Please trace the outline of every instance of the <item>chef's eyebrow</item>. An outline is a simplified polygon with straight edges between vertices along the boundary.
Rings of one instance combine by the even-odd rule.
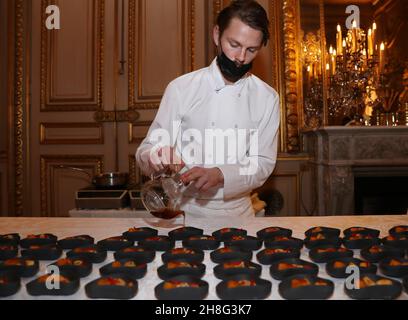
[[[229,38],[226,39],[231,43],[236,44],[242,47],[243,46],[239,41]],[[258,49],[262,46],[260,44],[259,46],[255,46],[247,47],[247,49]]]

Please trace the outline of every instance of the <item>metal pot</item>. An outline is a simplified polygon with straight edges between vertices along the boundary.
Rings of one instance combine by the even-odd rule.
[[[60,168],[68,169],[84,173],[89,177],[91,182],[95,187],[100,188],[110,188],[123,187],[127,185],[129,180],[129,174],[122,172],[106,172],[92,176],[90,173],[83,169],[79,168],[62,165],[59,165]]]

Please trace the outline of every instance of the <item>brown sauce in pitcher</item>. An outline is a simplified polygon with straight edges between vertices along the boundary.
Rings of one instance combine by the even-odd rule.
[[[151,211],[151,214],[156,217],[158,218],[165,219],[172,219],[179,215],[185,215],[185,212],[181,210],[175,210],[167,209],[168,208],[156,211]]]

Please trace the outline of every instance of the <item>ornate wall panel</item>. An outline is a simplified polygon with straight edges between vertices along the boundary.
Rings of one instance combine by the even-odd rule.
[[[40,179],[41,191],[41,216],[61,216],[68,213],[68,210],[74,208],[75,204],[74,200],[76,191],[81,188],[87,187],[90,183],[89,179],[86,174],[70,170],[66,168],[61,168],[60,165],[68,166],[72,166],[86,170],[93,175],[103,171],[104,164],[102,155],[41,155]],[[70,202],[65,200],[68,198],[73,200]]]
[[[129,158],[129,174],[131,183],[136,185],[140,185],[149,180],[149,178],[143,175],[136,163],[135,155],[133,154],[134,155],[129,155],[128,160]]]
[[[170,1],[166,0],[129,0],[129,30],[128,34],[129,52],[128,83],[129,87],[128,100],[129,107],[133,109],[153,109],[158,107],[164,90],[169,82],[175,78],[194,69],[195,59],[194,55],[195,41],[195,0],[189,0],[185,1],[179,0]]]
[[[140,144],[146,136],[151,124],[152,124],[152,121],[144,121],[142,122],[138,122],[134,124],[129,124],[129,143],[133,143]]]
[[[103,125],[100,123],[40,123],[40,144],[71,144],[73,145],[78,144],[103,144],[104,140]]]
[[[42,0],[42,21],[46,22],[46,7],[51,4],[55,4],[60,8],[61,16],[61,28],[56,32],[47,29],[44,22],[41,33],[41,111],[89,111],[102,109],[103,83],[104,43],[104,28],[105,0],[60,0],[56,1]]]

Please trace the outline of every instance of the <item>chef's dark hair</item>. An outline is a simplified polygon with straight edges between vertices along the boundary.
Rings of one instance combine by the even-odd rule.
[[[221,37],[224,31],[224,30],[228,28],[230,21],[234,18],[238,18],[244,23],[252,28],[260,31],[263,33],[263,37],[262,44],[266,46],[270,36],[269,29],[269,22],[266,11],[259,3],[254,0],[234,0],[230,5],[222,10],[219,14],[217,18],[216,24],[218,25]]]

